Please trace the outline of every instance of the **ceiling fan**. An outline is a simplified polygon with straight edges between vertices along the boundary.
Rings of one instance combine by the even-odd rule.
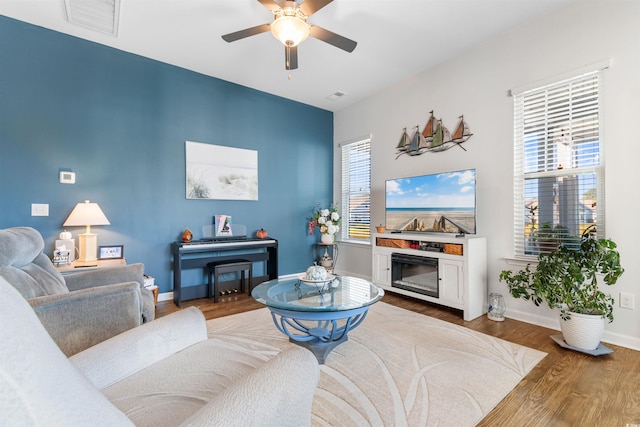
[[[287,0],[257,0],[274,14],[274,22],[260,25],[221,36],[226,42],[231,42],[269,31],[285,45],[285,69],[290,70],[298,68],[297,45],[310,36],[325,42],[348,52],[352,52],[358,43],[320,27],[306,22],[307,18],[333,1],[334,0],[303,0],[299,2]]]

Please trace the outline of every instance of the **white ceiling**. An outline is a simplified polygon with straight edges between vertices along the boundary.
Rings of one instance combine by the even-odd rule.
[[[331,111],[337,111],[393,84],[403,81],[476,45],[576,0],[336,0],[310,17],[307,21],[359,42],[354,52],[348,53],[315,39],[305,40],[298,48],[299,69],[288,72],[284,69],[284,47],[268,32],[231,43],[222,40],[221,35],[273,21],[272,14],[256,0],[121,0],[119,31],[117,37],[80,27],[67,21],[64,0],[0,0],[0,14],[23,21],[126,51]],[[327,97],[339,91],[347,94],[334,101]]]

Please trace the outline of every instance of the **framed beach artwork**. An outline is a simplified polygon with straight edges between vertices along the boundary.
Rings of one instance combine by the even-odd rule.
[[[258,200],[258,151],[189,141],[186,141],[186,199],[246,200]]]

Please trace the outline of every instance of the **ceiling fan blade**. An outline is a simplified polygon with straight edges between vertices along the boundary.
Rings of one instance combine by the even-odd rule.
[[[290,47],[285,45],[285,66],[286,70],[292,70],[298,68],[298,63],[297,46]]]
[[[310,25],[310,36],[325,42],[348,52],[352,52],[356,47],[358,43],[354,41],[325,29],[314,25]]]
[[[236,41],[244,38],[266,32],[270,31],[270,24],[264,24],[231,33],[222,36],[223,40],[230,42]]]
[[[311,15],[324,7],[334,0],[304,0],[303,4],[300,4],[299,8],[307,17]],[[261,1],[268,1],[266,0],[258,0]]]
[[[273,0],[258,0],[259,4],[260,3],[266,8],[271,11],[274,6],[280,7],[280,5],[276,2]]]

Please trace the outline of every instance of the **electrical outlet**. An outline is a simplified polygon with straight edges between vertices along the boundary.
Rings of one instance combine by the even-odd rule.
[[[634,296],[633,294],[622,292],[620,292],[620,295],[619,304],[621,308],[631,309],[635,309]]]

